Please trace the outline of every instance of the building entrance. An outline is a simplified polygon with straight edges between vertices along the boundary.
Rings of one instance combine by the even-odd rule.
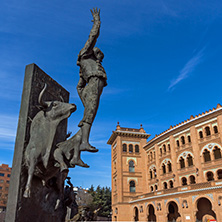
[[[206,198],[201,198],[197,200],[197,208],[198,210],[196,214],[196,221],[198,222],[207,221],[213,219],[217,220],[216,219],[216,215],[214,211],[212,209],[212,205],[210,201]]]
[[[150,204],[148,207],[148,222],[156,222],[156,219],[155,210],[153,206],[153,205]]]
[[[173,201],[171,201],[168,206],[168,222],[176,222],[179,217],[181,216],[178,211],[178,207],[176,203]]]
[[[137,207],[135,207],[134,210],[134,220],[135,222],[139,221],[139,212]]]

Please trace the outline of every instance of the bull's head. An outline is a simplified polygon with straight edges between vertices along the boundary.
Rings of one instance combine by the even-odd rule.
[[[48,117],[51,119],[65,119],[69,117],[75,110],[76,112],[76,105],[74,104],[67,103],[59,101],[43,101],[42,97],[47,87],[47,85],[46,83],[42,91],[40,92],[38,100],[39,103],[42,107],[46,117]]]

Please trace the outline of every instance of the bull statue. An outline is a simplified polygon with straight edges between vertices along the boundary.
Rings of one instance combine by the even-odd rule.
[[[25,151],[24,160],[25,164],[28,169],[28,177],[23,196],[26,198],[30,197],[31,182],[34,175],[39,168],[39,164],[46,172],[49,163],[49,159],[52,148],[53,142],[56,132],[58,126],[61,121],[68,118],[76,109],[76,105],[63,102],[59,101],[43,101],[42,97],[47,87],[46,83],[43,89],[39,95],[38,101],[42,108],[42,110],[37,113],[33,119],[31,124],[30,135],[30,139]],[[57,173],[54,169],[54,174]]]

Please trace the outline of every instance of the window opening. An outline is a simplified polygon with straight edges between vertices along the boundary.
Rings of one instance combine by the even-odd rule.
[[[130,192],[135,192],[135,181],[130,181]]]

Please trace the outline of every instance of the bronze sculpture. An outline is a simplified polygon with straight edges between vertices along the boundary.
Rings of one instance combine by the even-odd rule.
[[[59,164],[54,163],[56,167],[60,167],[60,170],[63,174],[63,181],[68,173],[68,168],[73,167],[76,165],[83,167],[90,167],[80,159],[80,155],[81,151],[97,152],[99,150],[89,144],[89,138],[90,130],[98,109],[99,101],[103,89],[107,84],[107,77],[104,69],[101,64],[104,56],[102,52],[96,47],[94,47],[98,38],[100,29],[100,10],[96,9],[91,10],[93,18],[93,25],[88,39],[84,46],[79,53],[77,63],[80,67],[80,78],[77,86],[77,90],[81,100],[85,108],[83,118],[79,124],[80,130],[71,138],[56,145],[57,147],[53,153],[54,160]],[[43,111],[38,112],[33,120],[33,121],[30,133],[31,137],[25,153],[25,161],[28,168],[28,173],[29,175],[24,193],[24,197],[30,197],[30,193],[31,181],[37,164],[42,161],[45,170],[47,167],[53,141],[58,123],[67,118],[76,110],[76,105],[57,101],[42,102],[42,96],[46,89],[46,84],[39,96],[39,104],[41,104]]]
[[[90,167],[80,159],[80,155],[81,151],[97,152],[99,150],[89,144],[89,136],[92,124],[96,115],[98,109],[99,101],[103,89],[107,84],[106,80],[107,80],[106,72],[105,71],[101,64],[104,56],[102,52],[96,47],[94,47],[98,38],[100,29],[100,10],[95,9],[91,10],[93,17],[93,25],[88,39],[84,46],[81,50],[78,56],[77,65],[80,66],[80,78],[77,86],[77,90],[81,100],[85,108],[83,118],[79,124],[80,129],[73,137],[66,141],[58,144],[54,154],[56,161],[60,163],[61,171],[65,170],[69,167],[74,167],[77,165],[83,167]]]
[[[85,109],[83,117],[79,124],[80,129],[75,135],[68,139],[66,119],[76,110],[75,104],[68,103],[69,97],[69,92],[56,82],[36,65],[32,63],[26,67],[25,78],[16,140],[15,151],[11,181],[13,181],[10,186],[6,222],[14,221],[21,222],[31,221],[34,215],[36,221],[46,222],[51,221],[59,222],[64,220],[67,206],[73,201],[72,191],[67,197],[67,189],[64,193],[64,182],[68,174],[70,168],[77,165],[83,167],[90,167],[80,159],[81,151],[97,152],[99,150],[89,144],[89,138],[91,127],[97,112],[100,98],[103,89],[107,84],[107,78],[106,73],[101,63],[104,56],[102,52],[95,46],[100,30],[100,10],[95,9],[91,10],[93,18],[93,25],[89,37],[84,46],[79,53],[77,63],[80,68],[79,74],[80,78],[77,87],[77,91]],[[31,207],[31,211],[27,210]],[[62,98],[66,101],[65,103]]]
[[[28,178],[23,196],[26,198],[30,197],[30,193],[31,181],[36,169],[36,165],[40,164],[44,166],[42,168],[40,165],[39,170],[44,167],[43,171],[47,168],[53,142],[58,124],[64,119],[68,118],[76,109],[76,105],[57,101],[48,101],[46,102],[41,99],[46,89],[47,85],[45,83],[45,86],[39,95],[39,103],[42,107],[43,110],[39,111],[33,119],[31,125],[30,135],[30,139],[28,144],[26,148],[24,157],[25,163],[28,168]],[[45,183],[47,179],[43,176]]]
[[[88,39],[84,46],[81,50],[78,56],[77,65],[80,66],[80,78],[77,86],[77,90],[81,100],[85,108],[83,118],[80,122],[78,126],[81,127],[82,136],[82,140],[80,146],[80,150],[82,151],[97,152],[98,150],[94,147],[89,144],[89,137],[91,126],[93,122],[96,115],[99,103],[100,96],[104,87],[107,85],[107,78],[106,73],[101,63],[104,57],[104,55],[100,49],[96,47],[94,47],[98,38],[100,30],[100,10],[95,9],[91,10],[93,18],[93,23],[94,23],[92,28]]]

